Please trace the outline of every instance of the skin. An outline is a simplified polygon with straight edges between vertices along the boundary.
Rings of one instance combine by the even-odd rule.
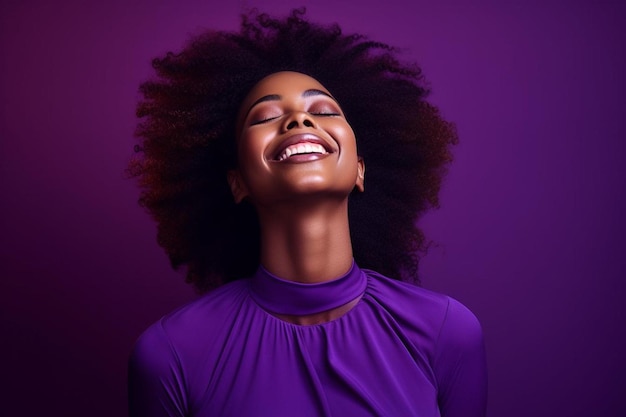
[[[346,273],[352,265],[352,250],[348,221],[348,196],[355,188],[363,192],[364,163],[357,153],[355,136],[340,107],[326,88],[313,78],[297,72],[279,72],[264,78],[249,93],[241,105],[237,124],[238,168],[228,173],[228,181],[236,202],[248,199],[257,210],[261,229],[261,263],[269,271],[285,279],[308,283],[320,282],[333,279]],[[291,144],[296,148],[304,142],[313,143],[322,153],[299,154],[279,161],[286,145]],[[304,324],[327,321],[334,317],[331,312],[304,319]],[[335,310],[346,309],[347,305]]]

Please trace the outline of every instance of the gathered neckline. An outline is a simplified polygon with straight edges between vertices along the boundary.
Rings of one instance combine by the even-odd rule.
[[[346,274],[334,279],[317,283],[304,283],[283,279],[267,271],[263,266],[259,266],[251,281],[251,294],[255,301],[264,309],[273,313],[288,315],[306,315],[319,313],[339,307],[357,298],[363,294],[367,285],[367,278],[361,269],[353,262],[351,268]]]

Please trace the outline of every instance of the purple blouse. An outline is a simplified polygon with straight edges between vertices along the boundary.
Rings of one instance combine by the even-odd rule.
[[[165,316],[145,331],[136,343],[129,364],[129,404],[131,417],[182,416],[206,417],[213,416],[406,416],[483,417],[486,409],[486,367],[482,332],[476,317],[456,300],[401,281],[394,280],[354,265],[349,272],[338,279],[317,284],[303,284],[280,279],[260,267],[254,276],[225,285]],[[302,315],[319,313],[342,305],[360,296],[358,303],[343,316],[326,323],[306,326],[289,323],[271,314]]]

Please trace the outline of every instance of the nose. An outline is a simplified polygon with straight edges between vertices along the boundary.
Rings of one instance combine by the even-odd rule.
[[[298,112],[293,112],[286,118],[283,124],[283,131],[287,131],[299,127],[316,127],[316,126],[310,114],[306,112],[300,111],[296,111]]]

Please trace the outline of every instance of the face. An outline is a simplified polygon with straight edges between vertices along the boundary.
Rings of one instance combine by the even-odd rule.
[[[238,169],[229,172],[229,182],[237,203],[247,197],[257,206],[310,196],[345,199],[355,187],[362,190],[364,168],[362,160],[357,155],[355,136],[339,105],[326,88],[313,78],[297,72],[279,72],[264,78],[250,91],[240,107],[237,125]]]

